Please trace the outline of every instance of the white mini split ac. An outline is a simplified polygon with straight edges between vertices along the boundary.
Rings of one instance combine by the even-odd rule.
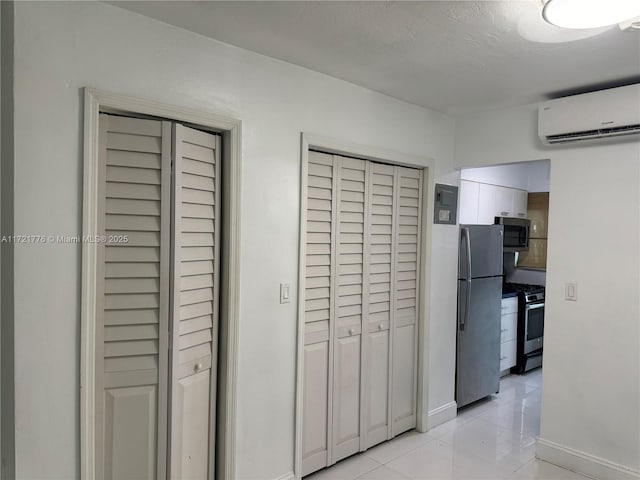
[[[592,140],[621,138],[640,134],[640,83],[626,86],[551,100],[540,104],[538,112],[538,131],[541,141],[546,145],[554,145]]]

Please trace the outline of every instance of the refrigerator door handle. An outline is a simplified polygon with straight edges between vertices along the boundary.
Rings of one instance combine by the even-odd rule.
[[[467,286],[465,306],[465,313],[463,319],[463,321],[460,328],[461,331],[464,331],[469,319],[469,315],[471,298],[471,287],[472,283],[470,278],[468,278],[467,281]]]
[[[464,314],[463,319],[460,326],[460,330],[464,331],[467,321],[468,323],[469,315],[471,296],[471,249],[470,240],[469,229],[463,226],[462,230],[466,245],[467,263],[467,275],[466,280],[467,284],[465,304],[465,310]]]
[[[463,228],[463,232],[465,239],[466,244],[467,268],[467,275],[466,279],[469,283],[470,282],[472,277],[471,270],[471,253],[470,236],[469,229],[465,227]]]

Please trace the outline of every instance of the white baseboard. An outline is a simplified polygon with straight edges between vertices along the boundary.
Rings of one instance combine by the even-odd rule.
[[[536,449],[536,457],[542,460],[573,471],[584,474],[598,480],[640,480],[640,471],[632,469],[628,467],[614,463],[587,453],[570,448],[542,438],[538,438]]]
[[[427,431],[450,420],[456,417],[457,413],[457,403],[453,401],[446,404],[429,411],[428,410],[427,423]]]
[[[275,480],[294,480],[295,478],[294,473],[291,471],[290,471],[276,478]]]

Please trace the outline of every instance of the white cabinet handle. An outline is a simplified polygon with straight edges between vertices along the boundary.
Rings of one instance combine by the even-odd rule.
[[[381,324],[379,324],[379,330],[381,330],[385,327],[384,326],[381,322]]]
[[[349,335],[353,335],[354,333],[354,329],[349,329]]]
[[[202,363],[196,363],[194,367],[194,371],[197,372],[201,370],[203,366]]]
[[[504,356],[501,356],[500,359],[501,361],[506,359],[508,357]]]
[[[508,216],[510,212],[504,211],[502,211],[501,214],[503,216]]]

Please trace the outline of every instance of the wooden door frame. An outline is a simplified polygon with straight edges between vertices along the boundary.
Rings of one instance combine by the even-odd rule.
[[[300,198],[298,280],[298,309],[295,400],[294,474],[296,480],[301,478],[303,434],[302,430],[303,414],[303,366],[305,326],[304,322],[305,306],[304,302],[306,241],[307,182],[309,150],[316,149],[331,154],[336,154],[394,165],[423,169],[421,235],[419,268],[423,275],[419,293],[417,322],[418,338],[416,420],[416,429],[421,432],[426,432],[428,415],[427,398],[428,381],[425,377],[428,371],[428,353],[426,349],[429,337],[429,313],[431,282],[431,246],[433,215],[432,201],[435,189],[435,161],[430,158],[411,155],[375,147],[346,142],[338,139],[302,132],[301,141]]]
[[[221,241],[224,254],[221,260],[220,323],[219,381],[220,389],[217,421],[216,458],[216,478],[223,480],[235,479],[238,345],[240,266],[241,121],[209,112],[176,106],[156,101],[116,94],[87,87],[84,91],[84,152],[83,175],[83,236],[91,237],[98,234],[98,161],[99,113],[125,113],[138,116],[151,116],[199,126],[222,135],[223,192]],[[80,389],[80,451],[82,480],[94,480],[96,471],[95,458],[95,385],[96,305],[98,282],[96,275],[98,245],[92,242],[82,242],[81,342]]]

